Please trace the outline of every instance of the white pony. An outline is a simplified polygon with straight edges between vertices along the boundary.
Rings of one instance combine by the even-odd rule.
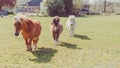
[[[74,36],[74,30],[76,26],[75,17],[74,15],[70,15],[67,21],[66,22],[66,26],[69,32],[70,37],[71,36]]]

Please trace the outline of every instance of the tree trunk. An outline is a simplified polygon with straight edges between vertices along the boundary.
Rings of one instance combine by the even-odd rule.
[[[107,5],[106,6],[107,2],[108,1],[104,0],[104,13],[106,13],[106,9]]]
[[[68,15],[72,14],[73,4],[73,0],[64,0],[65,8],[65,13]]]
[[[0,10],[2,10],[2,4],[0,2]]]

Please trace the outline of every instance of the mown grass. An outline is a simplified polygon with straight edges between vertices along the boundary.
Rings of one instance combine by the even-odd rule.
[[[43,28],[40,37],[38,44],[38,49],[31,52],[27,52],[26,50],[26,47],[24,41],[21,34],[19,37],[15,37],[14,34],[14,27],[12,21],[12,17],[14,16],[8,16],[1,18],[0,19],[0,68],[111,68],[120,68],[120,16],[113,15],[115,16],[94,16],[82,17],[78,17],[76,18],[77,26],[75,32],[75,37],[70,37],[68,36],[68,32],[65,26],[65,22],[67,19],[66,17],[62,17],[61,19],[62,25],[63,23],[64,29],[63,33],[60,37],[60,40],[61,44],[59,45],[54,45],[53,42],[50,32],[49,27],[50,22],[52,18],[50,17],[30,17],[33,19],[39,20],[41,23]]]

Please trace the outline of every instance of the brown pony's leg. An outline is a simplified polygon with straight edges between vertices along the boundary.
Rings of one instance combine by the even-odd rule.
[[[37,47],[38,38],[35,40],[33,40],[34,49],[38,48]]]
[[[25,39],[25,41],[27,48],[27,52],[29,50],[29,46],[28,39]]]
[[[36,43],[36,40],[33,40],[33,45],[35,50]]]
[[[54,42],[56,45],[57,40],[56,39],[56,33],[54,31],[53,34],[52,33]]]
[[[31,45],[32,43],[32,39],[30,39],[28,43],[29,44],[28,47],[30,47],[26,50],[31,51],[32,49]]]
[[[56,38],[56,36],[54,32],[53,33],[53,40],[57,39]]]
[[[57,33],[56,36],[56,41],[58,41],[60,33]]]

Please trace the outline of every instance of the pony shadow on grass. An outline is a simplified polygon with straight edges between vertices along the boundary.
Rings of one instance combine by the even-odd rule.
[[[89,38],[89,37],[85,35],[81,35],[75,34],[74,37],[79,38],[83,40],[91,40],[91,38]]]
[[[38,48],[38,50],[32,51],[32,54],[37,58],[33,59],[29,59],[30,61],[34,61],[40,63],[44,63],[49,62],[54,55],[57,51],[57,50],[51,48],[47,48],[41,47],[43,48]]]
[[[64,42],[60,42],[59,46],[68,47],[66,48],[75,49],[83,49],[81,48],[77,48],[77,45],[69,43]]]

